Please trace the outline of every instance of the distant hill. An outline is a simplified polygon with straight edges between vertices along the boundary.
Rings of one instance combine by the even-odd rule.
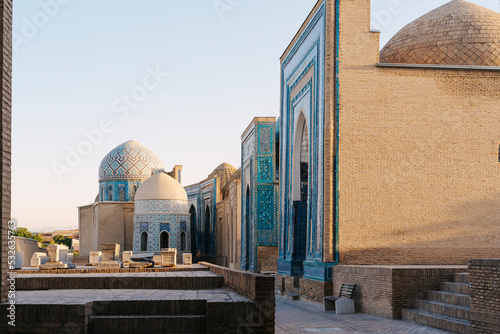
[[[78,226],[72,225],[61,225],[59,226],[45,226],[37,228],[31,229],[28,228],[30,232],[35,233],[52,232],[56,230],[74,230],[78,228]]]

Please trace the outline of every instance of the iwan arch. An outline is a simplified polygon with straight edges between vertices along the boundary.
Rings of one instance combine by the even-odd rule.
[[[499,153],[500,131],[500,14],[463,0],[454,0],[407,25],[380,51],[379,32],[370,30],[370,0],[342,1],[324,0],[317,3],[281,58],[281,97],[279,169],[280,181],[279,227],[280,231],[277,290],[297,294],[320,301],[324,295],[336,294],[339,281],[347,279],[336,272],[342,265],[465,265],[470,258],[494,258],[500,256],[499,218],[497,214],[500,204]]]

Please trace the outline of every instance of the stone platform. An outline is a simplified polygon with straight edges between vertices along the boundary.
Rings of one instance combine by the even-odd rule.
[[[199,289],[222,288],[224,278],[209,271],[165,271],[167,272],[115,273],[97,273],[75,274],[30,274],[18,275],[16,279],[16,287],[17,291],[28,290],[51,290],[74,289]]]
[[[152,268],[115,268],[117,269],[109,268],[97,268],[94,266],[78,266],[73,269],[63,269],[39,270],[38,268],[28,267],[24,267],[15,271],[19,274],[75,274],[98,273],[135,273],[142,272],[146,273],[157,272],[188,271],[209,271],[208,267],[198,264],[194,264],[192,265],[178,265],[175,267],[168,267],[156,266]]]
[[[198,270],[184,271],[143,269],[137,272],[61,273],[24,273],[16,276],[16,298],[15,311],[16,327],[10,326],[5,322],[0,323],[0,333],[135,333],[215,333],[238,332],[269,332],[274,326],[274,281],[272,277],[228,269],[208,264]],[[0,305],[0,316],[6,319],[9,311],[6,303]]]

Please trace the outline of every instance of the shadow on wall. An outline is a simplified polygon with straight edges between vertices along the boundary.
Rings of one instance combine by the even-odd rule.
[[[453,207],[446,214],[451,218],[442,222],[430,224],[423,222],[417,226],[405,226],[401,224],[394,226],[384,226],[375,242],[381,246],[373,246],[373,238],[371,238],[372,245],[364,248],[346,245],[343,249],[340,243],[340,264],[371,265],[375,264],[386,265],[394,264],[421,265],[429,264],[444,265],[467,265],[468,260],[472,258],[500,258],[500,235],[497,230],[500,225],[500,193],[475,201],[470,201]],[[372,225],[372,229],[378,228]]]

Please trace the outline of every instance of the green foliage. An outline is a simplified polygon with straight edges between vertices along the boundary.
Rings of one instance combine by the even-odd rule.
[[[71,239],[67,237],[63,237],[62,235],[57,235],[53,237],[53,242],[56,244],[65,245],[71,248]]]
[[[36,234],[34,235],[33,235],[32,239],[33,239],[41,243],[43,242],[43,237],[41,235],[37,234]]]
[[[23,227],[20,227],[16,229],[12,234],[16,236],[23,237],[36,240],[37,241],[41,243],[43,242],[43,237],[37,234],[32,234],[27,228]]]
[[[26,228],[24,227],[20,227],[16,229],[12,234],[16,236],[28,238],[32,239],[33,237],[32,233]]]

